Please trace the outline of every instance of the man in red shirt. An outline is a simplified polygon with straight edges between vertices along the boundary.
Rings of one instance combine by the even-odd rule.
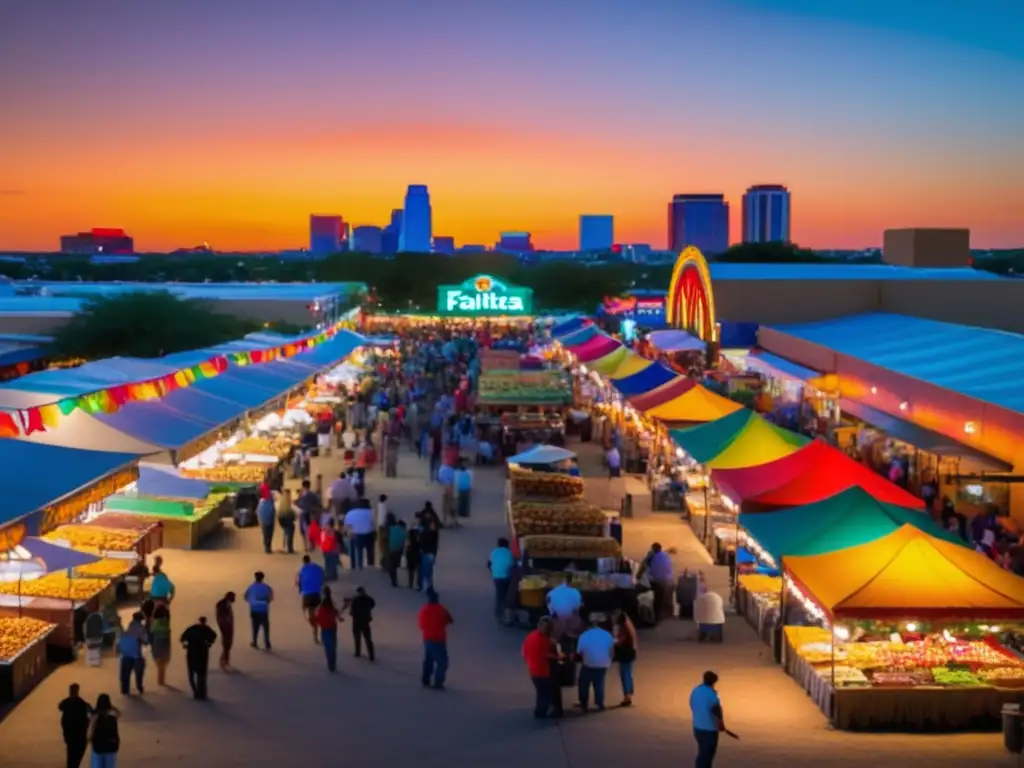
[[[558,655],[552,639],[552,622],[548,617],[540,618],[537,628],[526,637],[522,649],[522,654],[526,662],[528,670],[536,691],[536,698],[534,714],[535,718],[542,719],[547,717],[549,709],[553,708],[555,717],[562,715],[561,691],[552,675],[552,660],[558,660]]]
[[[422,634],[424,646],[424,657],[421,680],[423,687],[432,687],[437,690],[443,690],[448,665],[447,640],[447,627],[453,623],[453,618],[447,609],[439,603],[439,595],[432,588],[428,593],[428,603],[421,608],[418,618],[418,624]]]

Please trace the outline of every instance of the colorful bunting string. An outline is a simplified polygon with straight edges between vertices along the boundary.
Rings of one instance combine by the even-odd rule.
[[[215,377],[227,370],[229,360],[240,367],[293,357],[334,337],[342,327],[340,323],[320,333],[278,346],[217,356],[190,367],[152,379],[120,385],[64,399],[57,402],[15,411],[0,411],[0,438],[15,438],[56,428],[62,416],[68,416],[78,410],[91,414],[116,412],[127,403],[161,399],[177,389],[187,388],[196,382]]]

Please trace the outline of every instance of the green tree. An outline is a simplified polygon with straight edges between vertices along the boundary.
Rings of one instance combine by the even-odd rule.
[[[811,250],[803,248],[793,243],[777,242],[765,243],[742,243],[731,246],[727,251],[715,257],[715,261],[727,263],[827,263],[829,260]]]
[[[259,322],[214,312],[202,301],[182,300],[167,292],[133,292],[110,297],[102,297],[89,301],[82,310],[57,332],[51,348],[55,357],[97,359],[116,356],[150,358],[183,351],[203,348],[238,339],[250,332],[265,327]]]

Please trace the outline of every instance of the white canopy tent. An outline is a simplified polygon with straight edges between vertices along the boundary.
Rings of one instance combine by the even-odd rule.
[[[507,462],[522,465],[550,465],[577,458],[577,454],[569,450],[555,446],[547,445],[537,445],[520,454],[510,457]]]

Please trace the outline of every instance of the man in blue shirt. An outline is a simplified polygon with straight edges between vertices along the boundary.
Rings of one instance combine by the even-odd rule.
[[[175,593],[175,588],[173,584],[163,571],[161,564],[155,564],[152,573],[153,573],[150,588],[150,598],[156,602],[162,601],[169,604],[173,598]]]
[[[321,595],[325,578],[324,569],[318,564],[313,562],[308,554],[303,556],[303,563],[296,577],[296,582],[300,595],[303,610],[312,628],[314,643],[319,642],[318,635],[318,626],[315,616],[317,609],[321,602]]]
[[[491,552],[488,565],[491,573],[495,588],[495,615],[498,621],[504,622],[506,610],[507,597],[510,585],[511,571],[514,565],[515,559],[509,547],[509,541],[505,538],[499,538],[495,549]]]
[[[457,514],[459,518],[468,518],[470,514],[470,505],[472,485],[472,473],[467,467],[465,461],[460,461],[458,470],[454,474],[455,489],[457,494]]]
[[[725,730],[724,717],[720,701],[714,687],[719,677],[712,671],[706,671],[703,676],[703,683],[693,690],[690,697],[690,704],[695,738],[698,745],[698,752],[695,763],[696,768],[712,768],[714,758],[717,750],[720,732]]]
[[[130,694],[130,682],[133,672],[135,677],[135,682],[138,693],[143,693],[143,679],[145,667],[145,661],[142,651],[142,646],[148,642],[148,634],[144,626],[145,615],[141,612],[136,612],[133,616],[130,624],[123,632],[118,641],[118,650],[120,654],[120,665],[119,672],[121,693],[126,696]]]
[[[269,635],[269,607],[274,597],[272,588],[264,582],[265,574],[258,570],[254,575],[254,583],[247,588],[244,597],[250,608],[250,614],[252,629],[252,636],[251,647],[257,648],[258,632],[262,626],[264,641],[266,650],[272,650]]]

